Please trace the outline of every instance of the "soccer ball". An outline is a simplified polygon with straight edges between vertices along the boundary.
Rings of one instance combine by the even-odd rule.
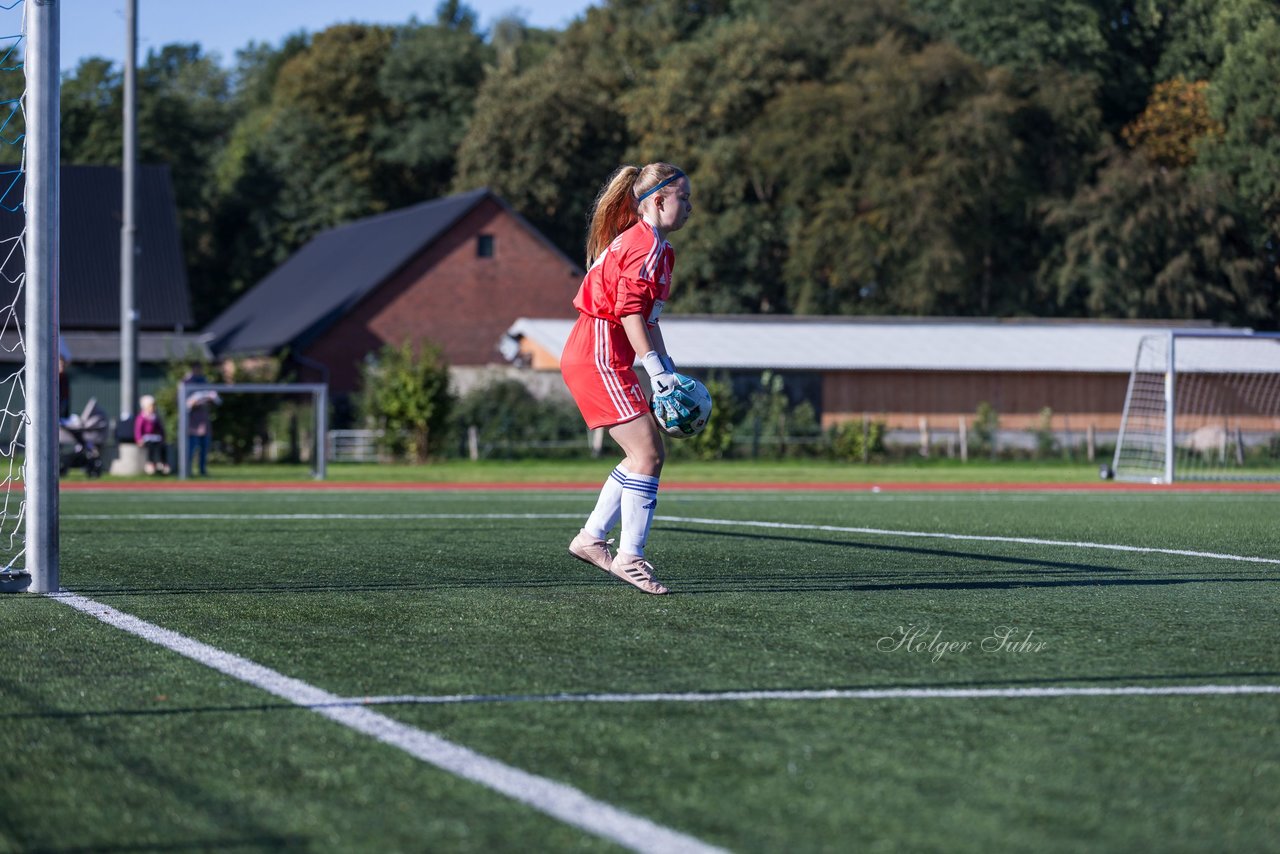
[[[697,435],[705,429],[712,412],[712,398],[704,384],[693,378],[677,374],[680,380],[678,385],[683,401],[689,410],[689,415],[670,425],[664,424],[661,417],[656,418],[660,428],[674,438],[687,438]]]

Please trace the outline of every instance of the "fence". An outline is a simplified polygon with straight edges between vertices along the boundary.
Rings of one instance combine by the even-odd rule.
[[[347,429],[343,430],[330,430],[327,435],[328,458],[334,462],[387,462],[387,458],[379,446],[384,433],[380,430],[358,429]]]

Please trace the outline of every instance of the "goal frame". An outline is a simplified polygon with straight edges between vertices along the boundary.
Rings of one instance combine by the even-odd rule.
[[[190,383],[181,380],[178,385],[178,475],[183,480],[190,478],[190,466],[188,432],[188,409],[185,403],[193,393],[202,392],[268,394],[283,394],[290,395],[309,394],[312,400],[315,417],[316,447],[313,457],[313,477],[318,480],[325,479],[327,471],[327,429],[328,385],[321,383]]]
[[[1178,479],[1177,454],[1177,392],[1178,388],[1177,345],[1178,340],[1212,339],[1238,341],[1252,340],[1271,341],[1280,346],[1280,333],[1258,332],[1251,330],[1169,330],[1166,335],[1166,352],[1163,391],[1164,404],[1163,421],[1163,471],[1157,478],[1147,474],[1126,474],[1121,463],[1121,456],[1132,413],[1131,406],[1139,374],[1155,372],[1151,370],[1142,370],[1143,349],[1147,341],[1159,338],[1159,334],[1144,336],[1140,340],[1127,387],[1110,473],[1118,480],[1172,484]],[[1280,373],[1280,361],[1276,370]]]
[[[25,299],[24,333],[26,352],[24,371],[23,432],[23,550],[23,569],[6,569],[2,589],[44,594],[60,592],[58,363],[60,216],[60,55],[60,3],[56,0],[26,0],[23,11],[25,92],[23,96],[25,181],[23,246],[24,258],[23,290]]]

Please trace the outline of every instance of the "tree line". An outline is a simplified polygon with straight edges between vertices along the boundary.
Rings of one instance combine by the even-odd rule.
[[[1280,8],[1272,0],[757,0],[607,0],[563,31],[539,30],[511,16],[482,31],[467,5],[447,0],[430,23],[412,20],[401,26],[346,25],[243,48],[228,65],[191,43],[150,51],[139,67],[139,158],[172,167],[197,322],[204,324],[316,233],[347,221],[481,185],[494,189],[571,257],[581,258],[587,212],[601,182],[620,163],[665,160],[680,164],[692,178],[695,214],[676,242],[679,260],[671,310],[689,312],[1202,319],[1274,329],[1280,298]],[[87,59],[63,78],[62,156],[65,163],[119,164],[123,70],[105,59]]]

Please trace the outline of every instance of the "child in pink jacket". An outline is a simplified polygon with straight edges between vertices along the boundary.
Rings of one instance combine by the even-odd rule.
[[[135,442],[145,453],[145,471],[149,474],[168,474],[170,469],[167,460],[167,448],[163,421],[156,411],[156,401],[153,395],[143,395],[140,399],[141,412],[134,418],[134,434]]]

